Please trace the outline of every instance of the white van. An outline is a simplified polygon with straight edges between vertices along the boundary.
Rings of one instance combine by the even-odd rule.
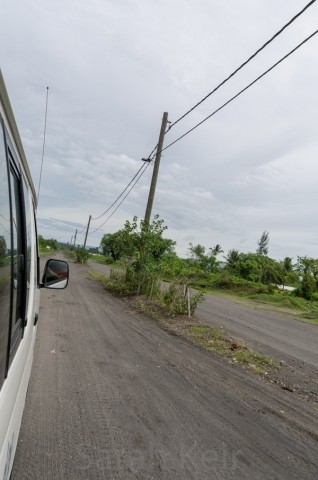
[[[41,287],[52,288],[63,288],[67,286],[69,274],[67,261],[49,259],[44,269],[43,284],[39,280],[39,262],[35,215],[36,205],[36,195],[25,155],[2,75],[0,70],[0,480],[8,480],[10,476],[20,427],[32,362],[39,308],[39,295]]]

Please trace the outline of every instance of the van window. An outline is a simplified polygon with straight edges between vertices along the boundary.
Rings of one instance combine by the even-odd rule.
[[[10,210],[8,180],[8,173],[3,128],[0,118],[0,389],[4,380],[5,376],[9,332],[10,310],[11,279],[12,274],[11,265],[11,239]]]
[[[10,162],[10,173],[9,171],[11,198],[11,236],[12,242],[11,246],[12,276],[11,286],[12,292],[11,321],[10,356],[10,363],[11,363],[22,337],[24,322],[25,276],[26,272],[25,267],[24,236],[24,226],[22,213],[21,192],[21,184],[19,174],[16,170],[14,164]]]

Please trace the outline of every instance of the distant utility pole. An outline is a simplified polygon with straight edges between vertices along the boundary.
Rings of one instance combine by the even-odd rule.
[[[91,214],[89,217],[86,233],[83,247],[84,249],[86,246],[86,244],[88,233],[91,220]]]
[[[163,145],[164,138],[168,121],[168,113],[164,112],[162,120],[162,123],[159,138],[156,155],[154,165],[153,173],[151,183],[145,215],[144,221],[149,224],[152,210],[156,187],[158,175],[161,156]]]
[[[74,240],[74,246],[75,248],[77,234],[77,228],[76,230]]]

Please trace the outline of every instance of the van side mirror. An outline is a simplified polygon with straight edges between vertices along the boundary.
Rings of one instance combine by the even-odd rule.
[[[44,270],[42,281],[41,288],[62,289],[66,288],[68,283],[69,277],[69,267],[68,263],[62,260],[49,259],[46,263]]]

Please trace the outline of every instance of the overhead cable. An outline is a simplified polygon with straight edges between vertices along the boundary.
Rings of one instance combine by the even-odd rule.
[[[37,205],[38,207],[40,193],[41,181],[42,177],[42,173],[44,158],[45,146],[46,136],[47,120],[48,102],[49,88],[47,85],[46,97],[45,116],[44,126],[43,141],[42,154],[41,163],[39,180],[37,196]]]
[[[117,202],[122,196],[134,180],[142,169],[145,168],[145,164],[143,164],[139,169],[132,179],[121,193],[116,199],[110,206],[107,210],[106,210],[100,215],[96,217],[92,217],[92,220],[97,220],[106,214]],[[157,148],[156,146],[155,148]]]
[[[87,226],[86,224],[79,233],[78,231],[78,235],[79,235],[84,231]]]
[[[98,231],[99,229],[103,227],[106,223],[114,214],[122,204],[129,194],[133,189],[139,180],[143,175],[149,166],[151,164],[147,163],[149,164],[144,164],[146,165],[144,169],[134,183],[130,189],[116,208],[106,220],[96,229],[89,233],[89,235],[91,235]]]
[[[169,126],[167,133],[174,126],[189,114],[220,88],[222,86],[245,66],[263,50],[267,46],[285,30],[289,26],[300,16],[311,6],[316,2],[316,0],[312,0],[298,13],[293,17],[277,32],[267,41],[252,55],[235,70],[224,80],[201,100]]]
[[[267,70],[235,95],[209,115],[200,122],[193,127],[182,135],[162,149],[162,152],[170,147],[179,141],[201,125],[229,104],[262,78],[266,75],[298,49],[312,38],[318,33],[318,29],[287,54],[283,57]]]
[[[267,41],[252,55],[235,70],[224,80],[201,100],[169,126],[168,131],[201,104],[214,93],[245,66],[254,58],[300,16],[311,6],[317,1],[315,0],[311,0],[304,8],[293,17],[277,32]],[[315,35],[318,31],[316,31],[286,55],[234,96],[211,114],[204,119],[174,141],[167,145],[161,152],[167,149],[179,141],[201,125],[210,118],[234,100],[268,73]],[[105,221],[101,226],[94,230],[91,234],[97,231],[109,220],[126,198],[143,174],[150,163],[142,165],[130,182],[108,209],[100,215],[91,219],[93,220],[97,220],[106,214],[114,206],[127,190],[142,169],[144,170],[120,203],[109,217]],[[158,147],[158,143],[148,157],[149,161],[153,160],[154,154]]]

